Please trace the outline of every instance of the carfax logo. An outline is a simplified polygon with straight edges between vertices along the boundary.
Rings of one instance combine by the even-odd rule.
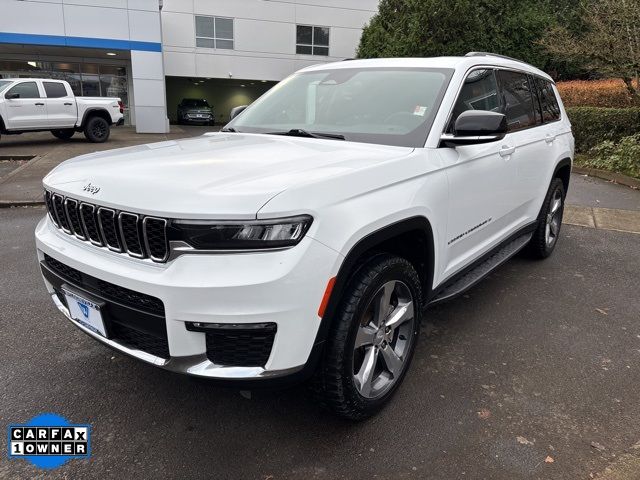
[[[9,458],[22,458],[26,459],[39,468],[51,469],[61,466],[72,458],[88,458],[90,454],[90,425],[74,425],[59,415],[46,413],[36,416],[24,425],[9,425],[8,433]]]

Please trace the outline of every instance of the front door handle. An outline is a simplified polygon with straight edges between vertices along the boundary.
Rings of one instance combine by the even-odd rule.
[[[515,152],[516,148],[516,147],[503,146],[499,151],[500,156],[505,157],[512,155]]]
[[[44,106],[44,103],[38,102],[34,104],[37,106]]]
[[[72,106],[73,104],[69,102],[65,102],[64,105],[67,106]]]

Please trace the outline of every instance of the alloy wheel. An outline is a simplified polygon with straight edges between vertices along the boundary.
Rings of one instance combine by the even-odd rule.
[[[357,390],[365,398],[377,398],[385,394],[401,376],[406,366],[408,357],[414,340],[414,300],[410,290],[406,284],[400,281],[389,281],[382,286],[371,299],[361,319],[355,338],[353,360],[353,379]]]
[[[560,189],[556,189],[553,194],[550,204],[549,210],[546,217],[545,234],[545,240],[548,247],[552,247],[557,240],[559,233],[562,220],[563,203],[562,192]]]

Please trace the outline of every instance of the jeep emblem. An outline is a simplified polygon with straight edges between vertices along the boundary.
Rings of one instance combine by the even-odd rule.
[[[83,190],[92,194],[93,195],[97,194],[100,190],[100,187],[93,185],[90,183],[89,183],[83,187]]]

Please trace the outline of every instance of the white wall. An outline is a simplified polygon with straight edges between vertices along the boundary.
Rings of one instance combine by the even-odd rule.
[[[64,38],[83,37],[95,39],[161,43],[161,26],[158,0],[0,0],[0,32],[36,35],[50,35]],[[134,46],[131,52],[131,72],[133,91],[129,93],[133,103],[130,107],[138,132],[167,132],[168,126],[164,81],[163,57],[161,52],[138,51]]]
[[[228,78],[230,73],[235,78],[254,80],[280,80],[297,70],[309,65],[340,60],[354,56],[363,27],[377,10],[378,0],[165,0],[162,13],[163,45],[166,75],[189,77],[205,77]],[[208,15],[234,18],[234,50],[219,50],[195,47],[195,24],[194,15]],[[330,46],[329,57],[296,54],[296,24],[330,26]]]

